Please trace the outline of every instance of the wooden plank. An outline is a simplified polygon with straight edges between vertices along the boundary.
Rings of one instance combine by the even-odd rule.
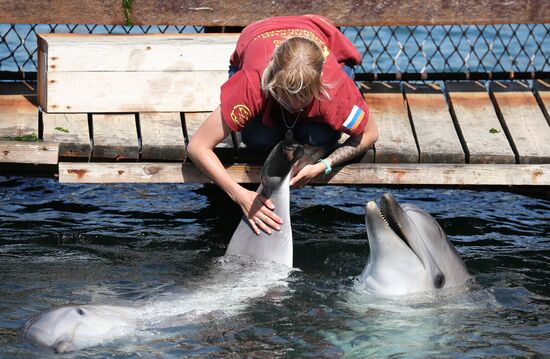
[[[334,184],[386,184],[419,185],[509,185],[520,186],[527,185],[550,186],[550,165],[461,164],[362,164],[352,164],[337,168],[329,175],[320,177],[313,183]],[[78,163],[60,162],[59,167],[59,181],[66,183],[121,183],[125,182],[136,183],[210,183],[209,179],[205,176],[192,164],[157,163]],[[261,165],[253,165],[235,164],[226,167],[231,177],[240,183],[258,183]]]
[[[90,157],[92,149],[89,130],[87,114],[51,114],[44,112],[42,113],[43,129],[43,139],[46,141],[59,142],[59,155],[67,157]]]
[[[406,164],[352,164],[336,170],[334,175],[330,175],[326,178],[321,178],[315,183],[338,184],[378,184],[407,185],[504,185],[509,186],[536,185],[545,186],[550,185],[550,165],[518,165],[496,164]]]
[[[409,119],[406,106],[406,102],[401,91],[399,84],[387,83],[371,83],[362,83],[362,88],[364,91],[364,97],[369,109],[370,116],[375,119],[379,133],[379,138],[375,145],[376,151],[375,163],[417,163],[419,158],[418,151]]]
[[[419,162],[424,163],[461,163],[465,162],[465,155],[451,117],[444,97],[438,85],[416,85],[414,86],[406,84],[405,88],[407,101],[413,124],[419,150]]]
[[[488,93],[484,85],[479,82],[471,82],[447,82],[446,87],[453,111],[457,122],[460,128],[468,153],[468,157],[469,163],[515,163],[515,156],[497,116]]]
[[[139,113],[142,147],[141,153],[143,160],[164,160],[185,161],[186,155],[184,133],[182,126],[181,116],[179,112],[160,112],[156,113]]]
[[[95,114],[92,116],[93,124],[93,157],[99,158],[124,159],[138,159],[139,155],[139,147],[137,131],[135,119],[135,115],[131,114]]]
[[[492,95],[495,100],[495,104],[501,120],[505,125],[505,129],[509,138],[513,141],[513,145],[519,157],[519,163],[550,163],[550,127],[541,110],[531,89],[525,84],[518,82],[495,82],[491,84]]]
[[[0,140],[0,162],[3,163],[48,164],[58,164],[58,144],[53,142],[45,142],[39,141],[35,142],[13,141],[8,141]]]
[[[33,135],[38,138],[39,132],[38,111],[36,93],[34,87],[27,83],[18,83],[0,82],[0,138],[8,139],[23,136]]]
[[[367,150],[363,156],[360,156],[358,160],[357,159],[353,159],[349,162],[351,163],[374,163],[375,161],[376,151],[374,146],[373,146],[368,149]]]
[[[541,80],[537,80],[534,82],[534,86],[536,93],[537,99],[546,118],[548,123],[550,124],[550,80],[545,81]]]
[[[190,112],[184,114],[185,120],[185,134],[188,140],[190,140],[197,130],[210,114],[211,112]],[[235,150],[233,138],[230,134],[220,143],[215,147],[214,151],[222,161],[234,161],[235,157]]]
[[[160,112],[213,111],[220,103],[220,87],[227,79],[227,71],[198,71],[196,72],[47,72],[47,103],[40,104],[44,111],[51,113],[123,112]]]
[[[44,70],[47,62],[47,54],[38,46],[37,55],[37,85],[38,95],[37,93],[38,102],[41,106],[44,111],[45,107],[41,105],[43,104],[47,104],[47,76],[46,78],[47,71]]]
[[[46,61],[39,66],[39,71],[58,72],[76,72],[81,71],[96,72],[143,71],[147,72],[162,71],[174,72],[179,71],[205,71],[218,70],[227,72],[230,57],[236,46],[238,34],[151,34],[135,35],[83,34],[40,34],[38,38],[38,47],[47,54]]]
[[[322,14],[338,25],[348,25],[352,26],[462,24],[511,23],[550,23],[550,11],[545,0],[512,0],[503,2],[496,0],[431,1],[413,0],[364,1],[342,0],[337,2],[323,1],[298,1],[290,0],[268,1],[241,0],[219,1],[205,1],[187,0],[173,1],[142,0],[130,2],[132,6],[128,16],[132,23],[140,25],[192,25],[233,26],[244,25],[267,17],[294,14]],[[92,0],[77,2],[70,0],[37,0],[33,1],[4,0],[0,2],[0,19],[2,23],[61,24],[126,24],[125,12],[120,1]]]

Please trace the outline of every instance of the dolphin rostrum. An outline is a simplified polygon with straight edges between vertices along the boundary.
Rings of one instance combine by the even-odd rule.
[[[166,307],[173,309],[186,301],[184,297],[172,302],[160,302],[152,305],[131,307],[102,305],[71,306],[54,309],[41,314],[27,321],[21,330],[23,338],[37,344],[52,348],[57,353],[77,350],[126,336],[136,330],[148,327],[145,317],[164,312]],[[291,268],[293,253],[289,211],[289,180],[293,166],[304,154],[302,146],[289,146],[281,141],[272,151],[264,163],[261,174],[261,184],[257,190],[271,199],[275,206],[275,211],[284,221],[280,231],[275,231],[271,236],[265,233],[257,236],[246,221],[242,220],[233,235],[225,255],[233,255],[253,257],[263,261],[279,263]],[[253,276],[262,282],[253,288],[248,284],[238,292],[239,296],[215,300],[215,304],[205,305],[220,290],[205,288],[192,296],[203,300],[202,306],[206,308],[212,307],[213,311],[236,305],[252,297],[260,295],[271,285],[280,284],[280,271],[273,266],[266,275],[265,268],[256,265],[250,272],[257,270],[264,272]],[[227,281],[231,274],[219,273]],[[172,315],[177,316],[183,314],[174,310]],[[190,312],[197,309],[188,308]],[[237,283],[238,279],[233,278]]]
[[[424,210],[412,204],[399,204],[392,194],[383,194],[381,201],[380,211],[374,201],[367,203],[365,216],[367,232],[370,250],[368,262],[359,278],[366,288],[378,294],[387,295],[401,295],[462,286],[471,278],[465,265],[443,230],[431,215]]]

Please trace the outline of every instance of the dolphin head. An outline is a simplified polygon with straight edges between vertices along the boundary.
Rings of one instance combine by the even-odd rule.
[[[129,329],[134,327],[135,316],[131,308],[106,306],[71,306],[51,310],[41,314],[27,321],[21,330],[23,338],[37,344],[53,348],[56,353],[78,350],[86,346],[99,344],[103,340],[112,339],[122,335]]]
[[[374,201],[367,203],[365,217],[370,250],[368,262],[359,279],[368,288],[378,294],[391,295],[401,295],[461,286],[467,282],[470,277],[462,260],[442,229],[432,216],[422,209],[412,204],[399,204],[392,194],[384,194],[381,200],[380,211]]]
[[[282,184],[286,177],[290,172],[294,163],[304,156],[304,148],[302,145],[295,143],[289,144],[284,141],[280,141],[271,151],[264,163],[261,172],[260,179],[263,194],[267,197],[271,197],[272,193]]]

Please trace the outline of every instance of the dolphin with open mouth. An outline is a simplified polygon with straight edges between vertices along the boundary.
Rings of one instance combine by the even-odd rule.
[[[374,201],[368,202],[366,206],[365,219],[370,250],[368,262],[359,278],[368,290],[380,295],[403,295],[447,288],[459,287],[467,283],[471,278],[465,265],[443,230],[431,215],[424,210],[412,204],[399,204],[392,194],[384,194],[381,199],[380,210]]]

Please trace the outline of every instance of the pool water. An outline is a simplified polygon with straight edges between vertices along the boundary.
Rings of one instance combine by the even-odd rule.
[[[550,357],[550,201],[507,192],[448,189],[320,186],[291,191],[291,213],[294,238],[294,271],[259,263],[237,263],[221,258],[240,217],[240,209],[222,192],[214,186],[174,184],[122,185],[66,185],[53,179],[0,177],[0,358],[88,357],[93,358],[174,357],[419,357]],[[455,291],[394,298],[380,298],[361,291],[354,278],[361,272],[368,258],[368,244],[364,221],[364,203],[390,191],[402,202],[414,203],[430,212],[447,233],[475,279],[475,283]],[[80,304],[117,304],[147,308],[148,325],[124,337],[72,353],[59,354],[20,340],[19,329],[28,318],[52,308]]]

